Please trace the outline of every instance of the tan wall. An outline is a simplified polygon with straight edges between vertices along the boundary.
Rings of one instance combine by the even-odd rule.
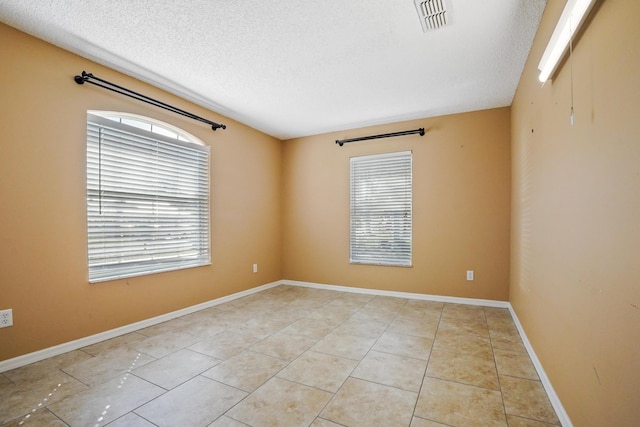
[[[575,125],[570,127],[570,65],[567,61],[554,80],[543,87],[537,80],[537,65],[564,5],[563,1],[549,1],[512,107],[513,180],[512,211],[511,301],[533,346],[575,426],[636,426],[640,417],[640,79],[640,2],[629,0],[605,0],[593,16],[592,22],[575,45],[573,60],[575,107]]]
[[[0,191],[0,309],[13,308],[14,326],[0,330],[0,360],[6,359],[189,306],[280,279],[280,199],[281,142],[242,125],[109,69],[96,64],[0,24]],[[173,124],[193,134],[212,147],[211,200],[212,266],[203,267],[90,285],[87,280],[85,156],[86,148],[86,113],[88,109],[124,111],[145,115]],[[214,132],[205,125],[90,85],[78,86],[72,78],[83,70],[228,125],[227,129]],[[252,273],[252,263],[259,263],[259,273]]]
[[[464,297],[508,300],[510,219],[510,109],[503,108],[485,111],[433,118],[284,141],[283,204],[283,275],[284,279],[377,289]],[[349,157],[354,156],[403,150],[413,150],[413,268],[349,265]],[[423,138],[418,135],[351,143],[340,147],[333,142],[339,139],[413,129],[421,127],[429,129]],[[475,269],[476,281],[466,281],[466,269]]]

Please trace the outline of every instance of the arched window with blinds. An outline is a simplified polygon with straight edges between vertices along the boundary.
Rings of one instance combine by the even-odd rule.
[[[89,282],[97,282],[210,264],[209,233],[209,162],[210,150],[196,138],[170,125],[149,118],[120,113],[90,111],[87,116],[87,209]]]

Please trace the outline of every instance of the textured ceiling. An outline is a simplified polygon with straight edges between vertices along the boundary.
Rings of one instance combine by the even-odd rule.
[[[452,24],[424,34],[413,0],[325,0],[317,2],[294,0],[259,1],[255,0],[0,0],[0,21],[85,57],[143,80],[281,139],[406,120],[510,105],[547,0],[448,0]]]

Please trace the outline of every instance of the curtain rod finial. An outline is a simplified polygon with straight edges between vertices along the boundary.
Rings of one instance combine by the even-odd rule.
[[[81,75],[76,75],[74,78],[75,82],[80,85],[87,81],[91,78],[93,78],[93,76],[91,73],[87,73],[87,72],[83,70]]]

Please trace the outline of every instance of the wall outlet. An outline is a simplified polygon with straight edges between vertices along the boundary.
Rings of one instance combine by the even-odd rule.
[[[469,281],[473,281],[474,279],[474,271],[472,270],[467,270],[466,275],[466,280]]]
[[[258,264],[253,264],[253,273],[257,273],[258,271]]]
[[[0,310],[0,328],[9,327],[13,325],[12,309],[8,309],[4,310]]]

